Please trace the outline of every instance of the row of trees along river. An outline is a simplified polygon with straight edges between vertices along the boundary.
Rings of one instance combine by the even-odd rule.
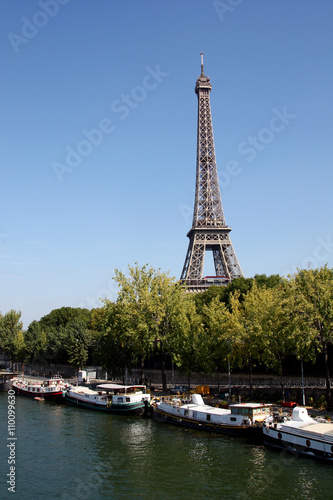
[[[116,303],[104,299],[102,307],[90,310],[66,307],[52,311],[38,321],[33,321],[24,332],[20,318],[22,313],[12,310],[0,316],[0,348],[14,361],[48,364],[70,364],[77,368],[82,367],[88,362],[101,365],[113,376],[122,376],[126,370],[141,366],[141,379],[145,380],[145,367],[150,360],[158,358],[162,371],[162,383],[166,386],[165,367],[170,360],[181,373],[187,374],[190,380],[191,373],[220,373],[225,371],[228,364],[235,370],[247,370],[252,388],[252,371],[260,367],[280,375],[282,392],[285,360],[291,358],[315,363],[319,355],[324,364],[327,394],[330,399],[330,369],[329,348],[333,339],[333,270],[326,266],[316,269],[299,270],[295,275],[283,278],[278,275],[257,275],[253,278],[239,278],[225,286],[213,286],[201,294],[186,293],[177,281],[168,274],[147,266],[139,267],[137,263],[126,275],[116,269],[114,278],[120,288]]]

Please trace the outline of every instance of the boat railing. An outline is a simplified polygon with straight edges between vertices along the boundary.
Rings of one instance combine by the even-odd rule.
[[[179,396],[175,395],[168,395],[155,398],[154,399],[155,402],[161,402],[174,406],[180,406],[184,404],[188,404],[192,402],[192,398],[190,394],[188,395]]]

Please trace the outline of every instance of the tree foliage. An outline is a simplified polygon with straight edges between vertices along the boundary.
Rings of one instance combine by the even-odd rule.
[[[333,270],[325,266],[318,269],[299,270],[290,280],[290,310],[289,314],[293,322],[295,330],[298,335],[298,340],[297,351],[299,356],[308,359],[315,360],[318,350],[322,352],[324,356],[327,396],[330,397],[330,391],[331,387],[328,354],[328,345],[333,341]]]
[[[121,309],[121,315],[119,315],[117,323],[122,339],[123,345],[134,353],[140,361],[141,371],[141,379],[145,380],[144,366],[145,360],[152,355],[156,346],[156,341],[159,337],[161,325],[165,319],[166,313],[166,297],[168,296],[170,287],[174,287],[175,282],[174,278],[170,278],[167,273],[163,273],[145,265],[141,269],[137,263],[134,267],[129,267],[129,276],[115,269],[115,280],[119,287],[119,291],[117,303]]]
[[[90,337],[86,324],[83,320],[78,319],[74,319],[68,323],[65,328],[65,333],[67,341],[66,351],[67,351],[68,359],[68,363],[79,369],[84,366],[88,358],[88,352]]]
[[[285,359],[290,356],[314,362],[321,352],[324,359],[327,389],[330,395],[329,348],[333,340],[333,270],[325,266],[319,269],[301,270],[286,279],[276,275],[257,275],[253,278],[238,278],[225,286],[212,286],[204,294],[189,294],[169,275],[146,265],[141,267],[136,263],[134,267],[129,267],[128,274],[115,270],[115,280],[120,288],[116,304],[106,300],[103,307],[89,311],[85,309],[65,307],[53,310],[39,321],[33,321],[24,333],[22,329],[21,313],[13,310],[0,317],[0,347],[9,355],[11,360],[28,360],[32,362],[70,364],[78,368],[92,359],[101,364],[112,374],[124,376],[125,370],[140,366],[142,380],[145,379],[145,362],[157,354],[162,361],[162,383],[166,386],[165,371],[166,361],[172,362],[179,371],[190,377],[193,371],[209,373],[223,371],[229,366],[248,370],[251,387],[253,368],[257,363],[280,374],[283,392],[283,372]]]
[[[2,350],[8,354],[11,361],[24,361],[26,353],[24,338],[23,333],[23,325],[20,319],[21,317],[21,311],[10,310],[12,311],[7,312],[4,316],[0,315],[0,345]]]

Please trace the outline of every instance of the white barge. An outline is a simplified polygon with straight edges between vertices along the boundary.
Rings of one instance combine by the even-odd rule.
[[[333,424],[324,421],[319,422],[308,415],[306,408],[296,406],[293,410],[291,419],[281,422],[274,422],[266,423],[263,428],[264,443],[270,447],[287,450],[297,455],[301,455],[333,462]]]
[[[259,403],[247,403],[230,405],[228,409],[214,407],[205,404],[200,394],[193,394],[189,402],[175,397],[169,399],[165,398],[153,404],[153,417],[155,421],[174,424],[185,427],[207,431],[214,433],[219,433],[252,437],[261,437],[263,421],[270,416],[270,411],[271,405],[267,405]]]

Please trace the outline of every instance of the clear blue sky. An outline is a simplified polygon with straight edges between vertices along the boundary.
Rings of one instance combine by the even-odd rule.
[[[193,90],[200,71],[200,51],[204,52],[205,73],[212,79],[211,101],[217,161],[225,218],[232,230],[231,238],[244,274],[248,277],[263,273],[283,275],[308,266],[333,265],[332,187],[333,183],[333,3],[329,0],[275,0],[224,0],[158,0],[1,0],[1,130],[0,309],[3,314],[11,309],[21,310],[24,326],[61,306],[100,307],[99,297],[117,298],[112,277],[116,268],[125,272],[130,265],[146,263],[179,279],[188,245],[187,232],[191,227],[195,186],[197,98]],[[206,255],[205,273],[212,274],[212,258]]]

